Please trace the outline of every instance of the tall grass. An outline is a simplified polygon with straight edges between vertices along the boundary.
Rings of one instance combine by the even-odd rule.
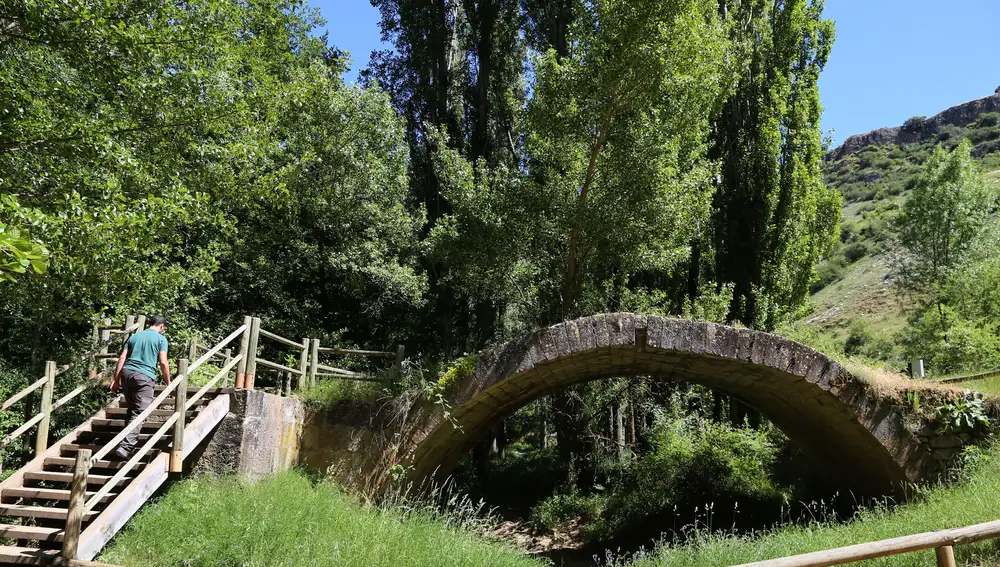
[[[950,487],[941,486],[923,490],[914,502],[899,507],[880,506],[860,510],[848,524],[817,521],[806,525],[786,526],[769,532],[746,536],[736,536],[721,534],[697,534],[694,540],[685,545],[676,547],[662,546],[653,552],[618,564],[633,567],[716,567],[734,565],[937,530],[958,527],[1000,519],[1000,448],[995,447],[981,457],[981,462],[970,470],[968,482]],[[1000,565],[1000,544],[990,541],[954,548],[960,565]],[[921,567],[934,565],[934,551],[927,550],[851,564],[861,567]]]
[[[145,507],[102,555],[100,560],[129,567],[207,567],[444,566],[539,567],[545,564],[525,557],[512,548],[482,539],[461,525],[446,521],[420,506],[405,508],[360,506],[331,483],[313,484],[304,474],[284,473],[251,486],[233,477],[188,479],[173,486],[160,501]]]

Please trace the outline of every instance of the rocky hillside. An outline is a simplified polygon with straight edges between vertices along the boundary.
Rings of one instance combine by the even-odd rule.
[[[920,143],[934,140],[944,127],[953,126],[963,128],[975,122],[982,114],[1000,112],[1000,87],[996,94],[959,105],[948,109],[930,118],[920,117],[911,118],[903,126],[877,129],[867,133],[854,135],[847,138],[841,146],[831,152],[827,159],[836,161],[870,146],[901,145]],[[977,151],[981,156],[997,150],[997,144],[995,139],[992,143],[977,147]]]
[[[905,324],[895,294],[888,284],[885,252],[888,246],[888,219],[914,186],[923,165],[938,145],[951,150],[967,137],[974,145],[974,153],[985,172],[1000,183],[1000,93],[950,108],[930,118],[914,117],[901,126],[881,129],[849,137],[844,144],[826,154],[823,167],[827,183],[841,191],[844,201],[840,240],[832,256],[819,267],[820,279],[813,287],[813,313],[802,321],[809,326],[819,328],[838,340],[846,341],[852,326],[861,323],[883,334],[892,333]]]

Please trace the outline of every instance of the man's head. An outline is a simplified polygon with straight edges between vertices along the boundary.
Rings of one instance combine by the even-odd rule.
[[[166,320],[165,316],[157,315],[153,315],[148,321],[148,327],[161,333],[164,331]]]

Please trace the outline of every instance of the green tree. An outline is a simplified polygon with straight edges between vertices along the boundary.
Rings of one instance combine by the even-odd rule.
[[[16,199],[10,195],[0,195],[0,282],[6,281],[10,282],[15,281],[15,274],[25,274],[29,268],[36,274],[44,274],[47,268],[49,254],[47,249],[41,244],[32,240],[27,232],[19,228],[5,224],[4,220],[11,212],[18,211],[20,207]]]
[[[695,242],[695,254],[691,261],[692,282],[708,280],[735,286],[729,318],[754,327],[770,329],[794,314],[806,299],[819,260],[832,251],[840,215],[840,194],[824,185],[820,168],[822,149],[818,79],[830,53],[834,37],[833,22],[822,19],[823,0],[720,0],[719,9],[729,23],[730,37],[741,65],[738,85],[716,118],[712,156],[722,161],[721,178],[713,198],[713,217],[705,238]],[[697,293],[693,284],[689,293]]]
[[[991,213],[996,203],[996,195],[990,191],[971,158],[971,144],[965,141],[950,154],[939,148],[928,162],[910,196],[904,204],[895,222],[894,230],[898,245],[893,264],[895,283],[923,304],[935,306],[939,313],[942,332],[947,332],[948,323],[943,309],[948,301],[948,286],[963,267],[969,266],[983,258],[987,238],[993,225]]]
[[[965,140],[952,153],[939,148],[926,164],[912,192],[893,221],[893,233],[896,243],[892,257],[893,279],[898,288],[912,300],[909,312],[909,327],[902,332],[901,340],[909,357],[926,359],[930,369],[939,374],[958,370],[992,368],[1000,363],[1000,327],[996,322],[1000,312],[996,290],[1000,275],[1000,251],[994,237],[996,224],[992,214],[996,205],[996,195],[988,186],[971,158],[971,144]]]

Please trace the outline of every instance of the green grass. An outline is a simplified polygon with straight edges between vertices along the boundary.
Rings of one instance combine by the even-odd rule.
[[[971,390],[980,392],[988,396],[995,396],[1000,394],[1000,376],[994,376],[977,380],[970,380],[950,385],[962,388],[967,388]]]
[[[385,510],[359,505],[329,482],[315,485],[300,473],[284,473],[255,485],[247,485],[232,477],[215,478],[205,477],[181,482],[173,486],[162,499],[142,509],[99,560],[129,567],[204,567],[445,566],[540,567],[545,564],[524,557],[513,548],[485,540],[445,519],[419,508]]]
[[[915,502],[893,508],[883,506],[860,511],[850,523],[828,523],[816,522],[811,525],[787,526],[768,533],[744,537],[704,534],[696,537],[695,542],[679,547],[662,547],[652,554],[629,563],[630,567],[717,567],[770,559],[930,531],[964,526],[1000,519],[1000,448],[995,447],[984,455],[981,463],[972,471],[968,482],[952,487],[937,487],[924,491]],[[992,541],[955,547],[960,566],[997,565],[1000,561],[1000,545]],[[851,564],[864,567],[921,567],[934,565],[934,551],[927,550]]]

